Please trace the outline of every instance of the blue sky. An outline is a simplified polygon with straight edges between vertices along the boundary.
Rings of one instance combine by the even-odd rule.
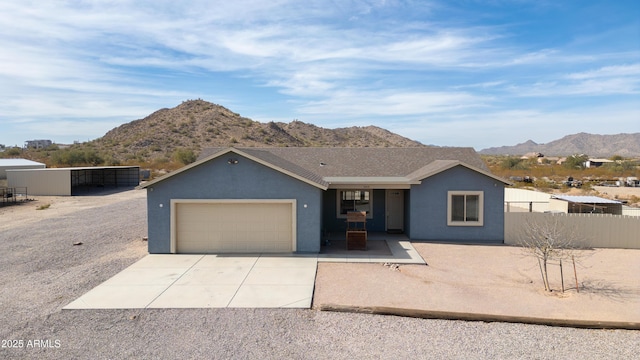
[[[8,0],[0,4],[0,145],[22,145],[28,139],[50,139],[60,143],[93,140],[118,125],[145,117],[157,109],[175,107],[185,100],[198,98],[222,105],[241,115],[262,122],[299,120],[327,128],[376,125],[426,144],[445,146],[471,146],[479,150],[490,146],[511,145],[531,139],[542,144],[578,132],[608,134],[640,132],[640,4],[637,0],[595,1],[495,0],[389,1],[289,1],[285,0],[183,1],[50,1]]]

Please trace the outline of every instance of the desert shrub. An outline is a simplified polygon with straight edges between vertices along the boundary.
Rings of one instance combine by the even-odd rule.
[[[11,156],[16,156],[21,155],[22,151],[19,147],[14,147],[10,148],[4,152],[5,155],[10,157]]]
[[[65,149],[53,152],[51,158],[53,166],[72,166],[77,165],[84,164],[85,160],[84,152],[80,150],[74,149]]]
[[[507,157],[502,161],[501,166],[504,169],[516,170],[517,169],[525,169],[528,167],[527,166],[526,162],[522,159],[515,157]]]
[[[193,150],[189,149],[179,148],[174,151],[173,157],[175,161],[185,165],[195,162],[197,157],[193,151]]]
[[[563,166],[569,169],[584,169],[585,167],[585,162],[589,159],[588,156],[583,154],[584,155],[574,155],[567,157],[565,163],[564,161]]]
[[[102,164],[105,160],[94,150],[85,150],[84,152],[85,162],[94,166]]]

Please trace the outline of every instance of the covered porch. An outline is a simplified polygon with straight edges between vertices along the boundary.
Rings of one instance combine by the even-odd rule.
[[[362,182],[349,182],[344,180],[338,183],[333,182],[323,194],[322,203],[322,221],[323,241],[338,236],[344,237],[347,229],[347,213],[352,212],[366,212],[366,229],[371,233],[388,233],[399,234],[408,233],[409,223],[408,210],[410,191],[410,183],[393,183],[388,178],[386,183]]]
[[[425,262],[412,245],[407,235],[373,231],[368,233],[368,238],[366,250],[347,250],[345,233],[339,232],[325,234],[320,252],[317,260],[327,262],[362,262],[385,263],[408,264],[425,264]]]

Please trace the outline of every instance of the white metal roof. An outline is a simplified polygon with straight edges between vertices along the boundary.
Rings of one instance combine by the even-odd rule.
[[[560,195],[556,195],[551,198],[559,199],[562,200],[576,203],[591,204],[620,204],[622,202],[603,198],[595,196],[580,196]]]
[[[0,159],[0,167],[13,166],[34,166],[36,165],[45,166],[45,164],[25,159]]]
[[[39,172],[59,171],[82,170],[102,170],[117,169],[136,168],[140,167],[137,165],[130,166],[106,166],[84,167],[73,167],[51,168],[28,169],[12,170],[7,171],[32,171]]]

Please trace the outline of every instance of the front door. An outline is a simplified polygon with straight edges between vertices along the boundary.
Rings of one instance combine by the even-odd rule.
[[[404,232],[404,190],[395,190],[387,189],[386,192],[386,228],[387,232]]]

